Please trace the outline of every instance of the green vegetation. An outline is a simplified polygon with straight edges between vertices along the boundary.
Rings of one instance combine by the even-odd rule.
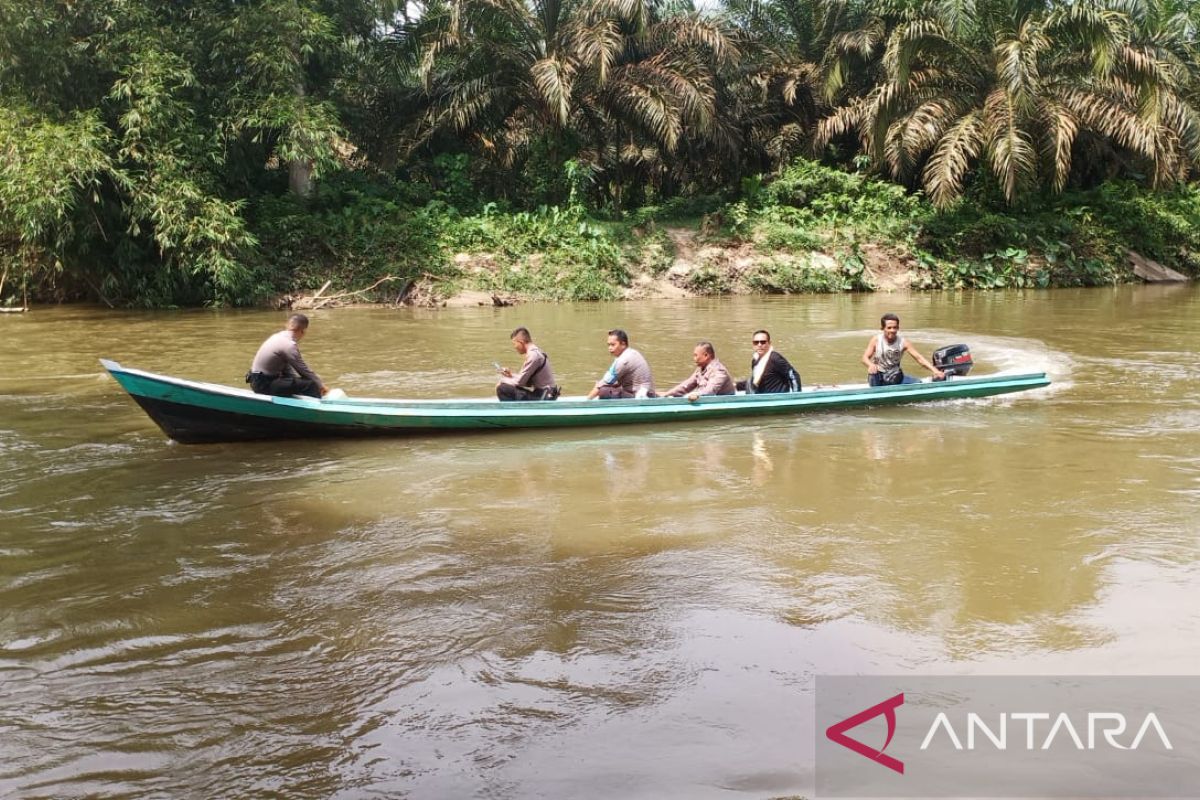
[[[464,288],[552,299],[616,299],[647,280],[668,281],[697,293],[870,291],[897,273],[926,288],[1098,285],[1129,279],[1128,249],[1193,276],[1200,275],[1200,113],[1200,4],[1183,0],[729,0],[700,13],[686,0],[427,0],[415,3],[289,0],[168,4],[137,0],[0,0],[0,304],[83,299],[130,306],[261,303],[280,293],[310,292],[327,282],[392,301],[418,289],[429,299]],[[683,254],[670,227],[700,231]],[[691,269],[669,269],[679,255]]]
[[[863,274],[860,245],[871,242],[888,246],[896,260],[913,262],[918,288],[1013,288],[1110,284],[1131,278],[1126,252],[1129,248],[1189,275],[1200,276],[1200,192],[1194,184],[1180,184],[1170,191],[1152,192],[1127,179],[1110,181],[1094,188],[1032,194],[1010,205],[990,186],[977,187],[946,209],[940,209],[886,181],[841,173],[811,162],[799,162],[781,172],[776,181],[758,194],[759,204],[752,209],[745,200],[729,206],[729,231],[752,240],[763,253],[822,251],[839,255],[836,270],[823,269],[819,279],[775,275],[798,272],[795,268],[771,261],[750,286],[757,291],[813,291],[871,290],[870,276]]]

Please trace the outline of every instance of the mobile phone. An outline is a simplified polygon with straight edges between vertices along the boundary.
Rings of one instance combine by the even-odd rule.
[[[494,369],[498,372],[503,372],[503,367],[497,362],[493,362]]]

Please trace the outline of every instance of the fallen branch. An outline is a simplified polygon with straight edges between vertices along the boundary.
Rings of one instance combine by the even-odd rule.
[[[337,293],[328,295],[323,295],[333,281],[328,281],[317,293],[309,297],[298,298],[291,304],[294,309],[319,309],[344,298],[360,296],[367,294],[386,282],[409,279],[389,275],[382,278],[364,289]]]
[[[114,309],[115,305],[106,297],[100,289],[87,275],[83,275],[83,280],[96,294],[110,309]]]
[[[311,300],[315,302],[332,284],[332,280],[328,280],[316,293],[316,294],[312,296]]]

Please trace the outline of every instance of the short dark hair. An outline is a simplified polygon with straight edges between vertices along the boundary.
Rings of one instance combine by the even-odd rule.
[[[510,339],[519,339],[522,341],[527,343],[533,341],[529,331],[526,327],[520,326],[511,331]]]
[[[621,343],[627,345],[629,340],[626,331],[619,329],[612,329],[607,332],[607,335],[614,337]]]
[[[714,347],[710,342],[706,341],[698,342],[697,347],[703,348],[707,353],[711,357],[715,357],[715,351]]]
[[[309,320],[306,315],[297,313],[290,316],[287,325],[288,329],[297,329],[306,330],[309,325]]]
[[[755,331],[752,335],[752,339],[756,335],[761,334],[765,335],[768,341],[771,341],[771,335],[767,330],[761,329]]]
[[[886,327],[886,323],[890,320],[892,320],[896,322],[899,327],[900,321],[899,317],[895,314],[890,312],[883,315],[880,320],[880,325],[881,329]]]

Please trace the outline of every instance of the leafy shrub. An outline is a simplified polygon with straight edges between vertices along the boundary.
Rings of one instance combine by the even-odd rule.
[[[332,186],[319,191],[310,204],[290,196],[261,198],[251,214],[252,226],[261,243],[258,263],[277,289],[300,290],[314,288],[331,279],[341,288],[360,288],[388,275],[409,280],[421,275],[448,276],[451,272],[439,246],[437,231],[445,227],[448,214],[439,204],[418,208],[404,206],[384,194],[354,186]]]
[[[675,197],[656,205],[645,206],[631,212],[628,216],[629,222],[634,225],[642,225],[650,221],[662,222],[694,219],[719,210],[725,201],[717,194],[703,194],[692,197]]]
[[[822,245],[822,237],[814,230],[812,220],[805,213],[791,207],[773,207],[764,210],[758,215],[754,226],[756,245],[761,249],[771,252],[780,251],[794,253],[816,250]]]
[[[785,206],[807,210],[813,220],[828,222],[839,219],[859,224],[876,225],[915,221],[925,214],[921,200],[896,184],[856,173],[849,173],[805,159],[797,159],[766,185],[764,205]]]
[[[685,288],[699,295],[720,295],[729,293],[732,289],[733,285],[730,275],[724,271],[711,264],[704,264],[688,274],[682,281]]]
[[[745,283],[752,291],[775,294],[814,293],[831,293],[835,292],[872,289],[866,277],[865,263],[859,256],[851,254],[840,260],[835,270],[785,259],[766,259],[744,277]]]
[[[616,299],[630,282],[630,275],[625,263],[629,255],[620,243],[629,240],[627,227],[615,226],[589,219],[582,208],[553,206],[512,214],[498,214],[488,207],[479,215],[452,220],[442,232],[443,245],[456,252],[489,252],[498,258],[501,268],[493,274],[479,276],[486,287],[497,291],[521,293],[527,296],[565,300],[589,300]]]
[[[1092,192],[1073,196],[1075,204],[1092,210],[1095,219],[1109,231],[1109,238],[1160,262],[1194,277],[1200,277],[1200,189],[1194,184],[1180,185],[1167,192],[1150,192],[1129,181],[1114,181],[1102,185]]]
[[[918,196],[908,194],[901,186],[859,174],[849,173],[804,159],[798,159],[769,181],[744,181],[743,198],[725,207],[723,215],[733,236],[754,241],[760,250],[797,253],[819,249],[846,239],[853,241],[872,236],[904,241],[912,241],[931,210]]]

